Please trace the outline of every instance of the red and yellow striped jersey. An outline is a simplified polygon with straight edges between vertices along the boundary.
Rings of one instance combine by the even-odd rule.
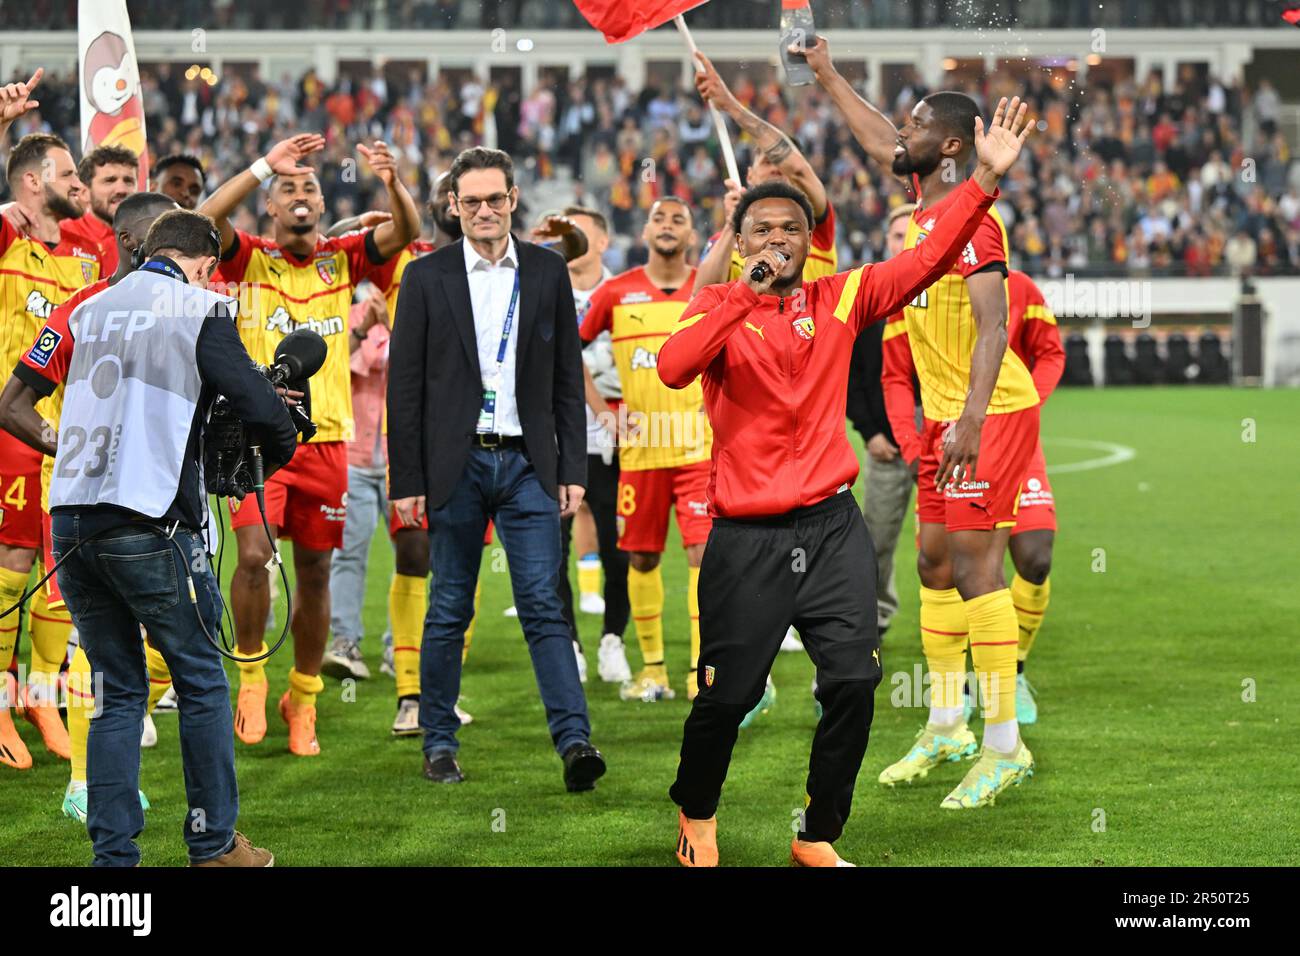
[[[371,232],[355,232],[339,237],[319,236],[316,249],[302,260],[272,242],[238,230],[235,248],[221,264],[213,284],[214,290],[239,298],[239,334],[254,362],[271,364],[276,348],[285,335],[301,327],[311,328],[323,336],[328,348],[325,364],[310,380],[312,417],[318,428],[314,442],[350,441],[355,434],[352,410],[348,316],[356,285],[385,264],[372,259],[373,243],[366,241]]]
[[[825,217],[819,222],[815,224],[811,234],[808,254],[803,269],[803,280],[808,282],[837,273],[838,258],[835,240],[836,226],[835,214],[832,206],[828,203]],[[732,281],[741,277],[744,260],[740,255],[738,249],[733,249],[728,275],[726,281]],[[719,233],[710,240],[710,244],[718,239]]]
[[[1029,369],[1040,399],[1045,402],[1060,380],[1065,364],[1065,355],[1055,317],[1041,291],[1027,274],[1014,270],[1009,273],[1007,288],[1009,308],[1008,329],[1008,348],[1016,353]]]
[[[987,268],[991,263],[1007,263],[1009,252],[1006,230],[995,208],[990,207],[981,225],[949,271],[904,308],[908,339],[918,379],[925,417],[934,421],[953,421],[963,412],[970,383],[971,358],[976,338],[976,323],[965,278]],[[1029,371],[1011,348],[1006,350],[986,414],[1005,414],[1036,406],[1039,400]],[[937,203],[916,208],[909,222],[905,247],[911,249],[926,238],[951,205],[958,191],[954,190]]]
[[[106,277],[111,275],[116,271],[118,264],[117,239],[111,225],[105,223],[92,211],[88,210],[82,217],[60,221],[60,228],[64,241],[79,244],[83,249],[93,252],[100,261],[100,275]]]
[[[12,370],[31,346],[55,307],[84,287],[96,281],[101,276],[97,248],[87,248],[65,238],[52,249],[40,240],[23,236],[4,218],[0,216],[0,342],[4,345],[0,356],[4,369]]]
[[[676,467],[711,459],[712,431],[703,410],[703,390],[699,379],[679,391],[665,387],[657,372],[658,350],[677,324],[689,302],[695,278],[694,268],[681,287],[668,294],[651,282],[644,268],[636,268],[604,281],[592,294],[579,331],[584,343],[593,340],[603,331],[610,331],[615,361],[621,381],[628,418],[628,440],[620,446],[620,469],[645,470]]]

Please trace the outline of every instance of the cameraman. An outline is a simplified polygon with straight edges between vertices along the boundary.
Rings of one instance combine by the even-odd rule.
[[[170,667],[179,699],[182,755],[190,811],[183,825],[192,865],[268,866],[274,859],[234,830],[238,809],[229,690],[220,654],[206,635],[219,631],[222,601],[202,533],[208,520],[200,463],[201,429],[216,395],[225,395],[244,424],[260,433],[268,473],[290,459],[296,447],[295,430],[286,407],[246,353],[233,322],[234,301],[206,290],[220,253],[219,237],[207,216],[179,209],[160,215],[146,235],[143,267],[81,305],[69,319],[76,339],[69,370],[50,497],[54,559],[67,558],[58,571],[59,583],[94,671],[102,676],[102,713],[91,724],[88,746],[88,826],[96,865],[135,865],[141,857],[134,839],[145,826],[138,796],[141,725],[148,695],[141,624]]]

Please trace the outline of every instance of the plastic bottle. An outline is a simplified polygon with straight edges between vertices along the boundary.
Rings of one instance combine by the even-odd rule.
[[[781,35],[779,50],[789,86],[801,86],[813,83],[816,78],[804,55],[790,52],[788,48],[792,43],[805,47],[813,44],[816,38],[814,21],[808,0],[782,0],[782,11],[780,23]]]

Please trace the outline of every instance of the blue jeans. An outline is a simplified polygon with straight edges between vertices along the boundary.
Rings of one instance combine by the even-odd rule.
[[[334,551],[330,569],[331,625],[334,635],[356,645],[363,637],[362,613],[365,597],[368,557],[377,524],[382,522],[386,531],[388,523],[388,506],[385,469],[369,469],[348,465],[348,500],[342,548]]]
[[[565,622],[558,592],[561,557],[559,504],[544,491],[525,453],[512,450],[487,450],[474,448],[450,500],[428,514],[433,582],[421,648],[420,668],[421,680],[420,717],[426,755],[457,752],[460,723],[454,709],[459,694],[464,633],[471,619],[486,526],[490,518],[506,552],[518,620],[527,642],[552,741],[559,753],[591,737],[585,696],[578,675],[570,630]]]
[[[87,758],[88,794],[87,825],[97,866],[133,866],[141,857],[135,841],[145,822],[139,799],[140,738],[149,690],[141,625],[170,668],[179,703],[180,743],[189,810],[183,821],[183,832],[193,864],[220,856],[232,848],[239,803],[235,772],[230,691],[219,652],[203,634],[188,592],[187,571],[193,576],[198,611],[210,633],[217,634],[223,601],[200,535],[178,528],[172,543],[147,525],[118,529],[79,548],[58,571],[59,584],[94,673],[102,678],[101,713],[90,722]],[[61,511],[53,515],[52,548],[56,561],[98,531],[126,522],[124,517]]]

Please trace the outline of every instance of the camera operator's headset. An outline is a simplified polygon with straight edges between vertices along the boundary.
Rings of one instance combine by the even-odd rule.
[[[218,636],[214,636],[208,629],[197,604],[197,592],[190,564],[190,558],[174,539],[180,521],[175,521],[168,527],[147,518],[130,520],[105,528],[78,542],[65,554],[12,606],[0,613],[0,620],[22,608],[74,553],[83,546],[111,533],[126,529],[154,531],[168,541],[179,557],[185,574],[190,601],[201,629],[209,641],[222,656],[237,663],[253,663],[266,660],[280,648],[287,638],[292,614],[291,590],[282,558],[266,517],[264,493],[264,468],[259,446],[254,446],[252,458],[253,486],[264,530],[270,543],[275,564],[279,568],[286,602],[285,624],[276,641],[265,653],[245,658],[231,652],[233,644],[226,630],[225,621],[219,622]],[[131,252],[133,269],[140,269],[149,258],[141,245]],[[222,252],[220,234],[213,228],[207,232],[215,257],[220,260]],[[214,575],[219,587],[225,536],[222,535],[218,546],[217,565]],[[228,604],[223,601],[226,618],[230,618]]]

